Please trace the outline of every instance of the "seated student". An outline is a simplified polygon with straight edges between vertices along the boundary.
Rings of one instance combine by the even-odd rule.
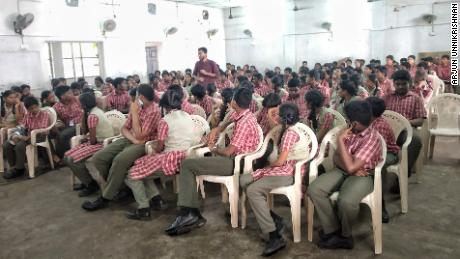
[[[222,71],[221,70],[219,74],[218,72],[218,76],[216,82],[216,86],[219,92],[226,88],[232,88],[233,86],[232,82],[226,77],[226,73]]]
[[[22,91],[22,94],[21,101],[23,101],[25,97],[29,96],[33,96],[30,91],[31,87],[30,86],[26,84],[22,84],[20,87]]]
[[[423,101],[419,96],[409,91],[411,76],[407,70],[398,70],[393,75],[393,79],[396,89],[394,93],[385,97],[384,99],[386,107],[389,110],[397,112],[404,116],[410,123],[413,128],[423,126],[424,119],[426,118],[426,112]],[[408,171],[410,176],[422,147],[421,140],[417,134],[413,134],[411,142],[408,147]],[[396,138],[403,143],[405,139],[405,131]]]
[[[98,76],[96,78],[95,76],[94,83],[94,87],[93,89],[97,91],[102,91],[102,87],[104,84],[104,79],[103,81],[102,77]]]
[[[221,94],[222,100],[222,104],[219,106],[215,106],[211,115],[210,125],[212,129],[213,128],[217,127],[220,123],[225,122],[229,117],[232,111],[230,104],[233,97],[233,92],[234,92],[233,88],[226,88],[222,90]]]
[[[330,102],[331,92],[330,94],[330,89],[328,84],[322,84],[322,79],[320,78],[324,78],[324,72],[316,70],[311,70],[308,75],[309,75],[308,83],[310,87],[310,89],[316,89],[321,92],[324,98],[324,103],[326,107],[328,107]]]
[[[216,85],[213,83],[209,83],[206,88],[206,93],[209,97],[214,98],[218,98],[219,94],[218,96]]]
[[[82,126],[83,134],[87,134],[87,136],[82,143],[66,152],[64,159],[64,163],[68,166],[83,185],[79,193],[79,197],[86,197],[99,190],[98,184],[91,176],[86,166],[86,160],[95,153],[103,148],[102,142],[106,138],[114,136],[114,132],[111,124],[101,109],[97,107],[96,98],[94,94],[90,92],[80,95],[79,100],[84,112]]]
[[[15,85],[11,87],[10,90],[14,92],[15,94],[16,92],[17,97],[19,100],[20,102],[22,99],[22,89],[18,86]]]
[[[272,80],[271,78],[272,88],[272,92],[277,94],[278,95],[279,95],[282,100],[286,98],[287,98],[288,93],[283,87],[283,80],[281,76],[273,76]]]
[[[287,85],[289,94],[283,99],[282,100],[283,103],[292,103],[297,105],[299,109],[300,114],[300,118],[303,119],[308,115],[308,108],[305,103],[305,99],[304,96],[301,96],[299,87],[300,85],[300,80],[296,78],[294,78],[289,81]]]
[[[164,70],[162,73],[162,80],[160,80],[159,84],[158,82],[158,86],[155,90],[159,92],[163,92],[166,91],[171,84],[172,79],[170,73],[168,71]]]
[[[56,102],[56,97],[53,91],[47,90],[43,90],[41,94],[41,99],[40,99],[42,107],[53,107]]]
[[[82,87],[80,83],[78,82],[73,82],[70,86],[70,88],[72,92],[73,95],[78,98],[82,91]]]
[[[240,184],[243,189],[246,189],[247,196],[257,221],[261,229],[264,234],[269,234],[269,239],[265,246],[262,255],[267,256],[271,255],[284,248],[286,243],[282,236],[283,224],[281,217],[270,210],[267,201],[267,196],[272,189],[293,184],[294,180],[295,167],[296,159],[304,157],[305,150],[308,150],[308,142],[304,134],[296,128],[299,121],[299,109],[295,104],[289,103],[285,103],[280,106],[279,111],[279,119],[282,126],[279,143],[279,150],[277,159],[267,167],[255,171],[251,174],[245,174],[240,177]]]
[[[52,106],[56,112],[58,120],[60,120],[60,123],[57,123],[53,130],[57,132],[56,145],[56,155],[58,155],[53,158],[56,163],[60,163],[61,159],[62,159],[65,152],[70,149],[70,140],[76,133],[75,125],[80,123],[82,118],[82,109],[80,104],[77,98],[73,94],[71,90],[68,86],[60,86],[55,89],[55,94],[59,100],[59,102]]]
[[[183,130],[193,128],[194,123],[189,114],[181,110],[182,96],[179,92],[172,90],[167,90],[160,100],[160,106],[166,114],[160,121],[158,125],[158,134],[157,141],[153,154],[146,155],[136,160],[130,170],[129,174],[125,180],[125,182],[131,189],[138,204],[138,208],[133,212],[128,212],[126,216],[130,219],[139,220],[150,219],[150,204],[155,204],[161,206],[161,196],[153,180],[143,180],[151,175],[161,173],[168,176],[176,174],[183,159],[185,159],[187,149],[191,147],[199,137],[197,133],[192,130]]]
[[[137,95],[137,88],[134,88],[129,90],[129,94],[131,102],[131,103],[134,102],[135,102]]]
[[[38,100],[35,97],[29,96],[24,99],[24,105],[28,112],[24,117],[22,122],[22,126],[18,134],[13,134],[12,138],[3,143],[3,150],[12,169],[4,174],[4,179],[12,179],[23,175],[25,171],[26,147],[30,142],[31,134],[32,130],[45,128],[49,126],[49,114],[45,111],[41,111]],[[43,135],[37,137],[40,139]]]
[[[379,86],[379,80],[378,82],[377,77],[374,73],[370,73],[372,74],[369,74],[366,81],[365,82],[365,87],[369,94],[369,96],[373,97],[374,96],[382,98],[384,95]]]
[[[245,81],[240,82],[239,87],[243,87],[248,89],[253,93],[251,102],[249,108],[250,111],[255,114],[258,110],[259,106],[258,107],[258,103],[255,99],[254,92],[254,88],[253,84],[249,81],[247,80],[243,80]]]
[[[394,65],[394,56],[392,55],[387,55],[386,58],[386,63],[385,65],[388,79],[389,78],[391,78],[393,73],[395,72]]]
[[[449,55],[443,55],[441,59],[441,61],[438,65],[436,69],[436,73],[439,78],[445,83],[445,92],[448,93],[452,92],[460,94],[460,89],[457,85],[456,88],[458,89],[453,89],[453,87],[451,83],[451,63]]]
[[[264,136],[266,136],[271,129],[277,125],[278,125],[278,108],[281,104],[281,99],[278,94],[272,93],[270,93],[263,99],[262,104],[263,107],[261,111],[257,113],[257,116],[256,116],[258,124],[261,126]]]
[[[168,90],[172,90],[183,93],[182,94],[183,98],[181,109],[181,110],[186,112],[191,115],[193,115],[195,112],[193,107],[190,103],[189,104],[187,91],[184,90],[181,86],[177,85],[172,85],[168,87]]]
[[[412,78],[415,76],[416,68],[416,63],[415,59],[416,59],[415,55],[409,55],[407,59],[407,63],[411,64],[410,65],[410,67],[409,71]]]
[[[1,94],[1,118],[0,128],[6,128],[6,129],[14,127],[20,123],[21,123],[23,118],[27,112],[23,104],[20,100],[17,93],[11,90],[7,90]]]
[[[93,211],[107,207],[110,200],[113,200],[119,191],[128,172],[129,168],[133,165],[134,161],[145,154],[145,142],[156,139],[158,123],[161,117],[160,111],[154,101],[154,90],[148,84],[141,84],[137,89],[138,93],[138,97],[136,101],[131,104],[130,112],[127,120],[122,128],[121,132],[124,138],[113,142],[103,149],[99,151],[89,160],[94,166],[106,181],[106,185],[102,192],[101,196],[92,202],[87,201],[82,204],[82,208],[88,211]],[[122,191],[119,196],[124,194]]]
[[[350,80],[354,82],[354,83],[357,87],[357,95],[362,98],[360,99],[364,99],[370,96],[367,90],[362,86],[362,80],[361,76],[357,73],[354,73],[350,76]]]
[[[254,85],[254,90],[256,94],[262,97],[265,97],[271,90],[269,86],[265,84],[263,78],[262,74],[258,73],[255,73],[253,77],[252,81]]]
[[[354,101],[345,106],[345,110],[351,126],[341,131],[337,138],[337,149],[334,155],[334,161],[336,168],[321,175],[311,183],[308,189],[308,194],[313,202],[321,224],[322,228],[320,232],[320,240],[318,244],[319,248],[332,249],[341,248],[352,249],[354,245],[352,234],[352,223],[358,214],[360,201],[373,190],[374,180],[372,176],[375,168],[382,158],[382,148],[378,132],[370,127],[372,114],[370,104],[364,101]],[[332,202],[329,197],[336,191],[340,192],[337,202],[337,214],[334,210]]]
[[[131,104],[131,99],[128,93],[127,92],[128,87],[127,82],[124,78],[120,77],[118,77],[113,81],[114,89],[115,89],[112,93],[107,96],[106,102],[107,110],[113,110],[115,109],[125,114],[129,112],[130,102]]]
[[[106,85],[105,83],[102,87],[102,94],[103,96],[107,96],[111,94],[113,90],[113,88],[111,84],[106,83]]]
[[[317,90],[314,89],[306,93],[305,98],[306,104],[310,112],[309,113],[308,117],[306,117],[306,124],[315,132],[319,145],[322,141],[322,140],[329,130],[334,127],[334,114],[327,112],[324,106],[324,98],[322,94]]]
[[[381,90],[382,91],[384,96],[389,95],[393,93],[395,89],[393,85],[393,83],[388,77],[387,79],[387,74],[386,67],[382,66],[378,66],[377,68],[376,66],[376,72],[377,80],[379,81],[379,85]]]
[[[384,194],[387,190],[386,177],[386,169],[388,166],[396,164],[399,160],[398,155],[400,148],[396,143],[396,139],[392,129],[388,122],[382,117],[382,115],[386,109],[384,100],[380,98],[376,97],[370,97],[365,100],[370,103],[372,110],[372,120],[371,127],[379,132],[385,140],[387,147],[387,153],[385,163],[382,170],[382,222],[385,223],[389,223],[389,217],[388,213],[386,209],[384,198]]]
[[[195,180],[196,176],[206,174],[228,176],[233,175],[234,163],[233,157],[238,154],[254,152],[259,144],[258,127],[256,119],[253,114],[249,111],[249,106],[252,99],[252,92],[246,88],[242,87],[236,89],[234,95],[231,105],[235,111],[231,117],[230,121],[212,130],[208,138],[208,144],[213,154],[218,155],[212,157],[194,158],[186,159],[181,163],[179,178],[179,184],[178,205],[181,209],[173,223],[165,230],[168,235],[179,235],[190,231],[194,228],[203,226],[206,221],[201,215],[199,209],[200,204]],[[217,148],[215,145],[216,137],[231,123],[235,123],[234,132],[229,145],[225,148]]]
[[[348,80],[343,80],[340,84],[339,90],[338,94],[341,99],[340,100],[337,104],[335,108],[339,113],[341,113],[344,118],[348,118],[346,116],[345,109],[344,107],[348,104],[353,101],[359,100],[361,99],[357,94],[357,88],[355,84],[352,81]]]
[[[410,91],[414,93],[422,98],[425,104],[428,104],[431,98],[433,93],[433,89],[431,85],[431,84],[428,83],[427,78],[427,74],[426,70],[422,69],[418,70],[417,70],[415,74],[413,86],[411,87]]]

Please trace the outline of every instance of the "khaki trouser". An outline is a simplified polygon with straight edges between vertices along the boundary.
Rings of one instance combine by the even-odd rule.
[[[63,158],[66,151],[70,150],[71,146],[70,145],[70,141],[72,137],[76,135],[76,130],[75,126],[71,126],[73,127],[68,127],[61,130],[57,133],[56,142],[56,154],[61,158]]]
[[[308,194],[313,202],[323,229],[324,233],[328,234],[338,230],[341,226],[341,234],[345,237],[350,237],[352,234],[352,222],[356,217],[359,211],[359,205],[361,200],[373,190],[373,176],[362,177],[349,175],[345,172],[337,168],[332,170],[321,175],[314,181],[310,185],[308,189]],[[330,195],[336,191],[340,192],[337,202],[338,211],[336,215],[334,211],[332,201],[329,199]]]
[[[78,161],[80,162],[75,163],[71,157],[65,157],[63,161],[65,165],[69,167],[74,174],[80,181],[82,183],[86,185],[89,185],[93,180],[93,179],[88,170],[86,166],[86,162],[89,158],[85,159]]]
[[[150,200],[154,197],[160,194],[156,185],[153,179],[145,179],[137,180],[133,179],[128,175],[125,180],[126,185],[132,190],[135,199],[138,204],[138,208],[140,209],[145,208],[149,208],[150,204]],[[157,172],[153,173],[156,174]]]
[[[99,172],[102,177],[106,180],[106,184],[102,192],[103,197],[110,200],[113,199],[123,185],[129,169],[134,163],[136,160],[145,154],[145,145],[143,144],[136,145],[131,143],[128,139],[123,138],[112,143],[105,148],[95,153],[89,160]]]
[[[389,187],[389,185],[387,182],[387,174],[388,174],[386,170],[387,167],[395,164],[398,163],[399,159],[398,155],[390,152],[387,152],[385,163],[382,169],[382,200],[383,198],[383,194],[387,192]]]
[[[222,157],[211,157],[195,158],[185,159],[181,164],[179,178],[179,183],[178,206],[193,208],[199,208],[200,204],[197,189],[196,180],[196,176],[201,175],[207,175],[228,176],[233,175],[234,169],[234,159],[229,157]]]
[[[16,145],[12,145],[9,141],[5,140],[3,144],[3,153],[6,155],[8,162],[11,167],[15,167],[16,169],[21,170],[25,168],[26,152],[26,146],[30,144],[29,142],[21,141],[19,141]]]
[[[276,230],[276,226],[272,217],[270,213],[270,209],[267,201],[267,197],[270,191],[276,188],[284,186],[292,185],[294,181],[294,176],[267,176],[260,179],[254,182],[251,174],[245,174],[240,177],[240,184],[241,188],[245,189],[248,199],[257,221],[262,231],[262,232],[266,234]]]

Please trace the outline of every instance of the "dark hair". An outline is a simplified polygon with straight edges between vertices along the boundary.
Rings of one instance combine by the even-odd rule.
[[[120,85],[120,88],[122,84],[125,80],[126,82],[126,79],[121,77],[117,77],[113,82],[113,86],[116,88],[119,88]]]
[[[386,76],[387,74],[387,70],[385,66],[377,66],[376,69],[376,71],[378,71],[382,73]]]
[[[243,87],[238,87],[237,89],[236,87],[233,97],[233,99],[240,108],[244,109],[248,109],[252,100],[252,91],[247,88]]]
[[[376,77],[375,73],[370,73],[372,74],[369,74],[367,79],[372,82],[375,86],[375,88],[372,94],[372,95],[376,96],[380,90],[379,83],[377,79],[377,75]]]
[[[415,55],[410,55],[409,54],[408,59],[411,58],[415,60],[416,59]]]
[[[182,96],[179,95],[177,91],[169,89],[162,95],[162,96],[159,103],[159,106],[165,109],[176,109],[180,110],[182,105]]]
[[[22,89],[18,86],[11,86],[10,90],[17,93],[22,94]]]
[[[54,77],[51,81],[51,85],[53,89],[57,87],[59,85],[60,81],[59,79],[55,78]]]
[[[270,70],[266,72],[265,75],[267,77],[270,79],[272,79],[275,75],[275,73],[271,70]]]
[[[204,87],[202,85],[198,84],[196,85],[194,85],[191,89],[191,94],[197,98],[197,99],[201,100],[206,95],[206,91]]]
[[[450,56],[448,55],[442,55],[441,59],[442,58],[445,58],[449,60],[450,60]]]
[[[423,60],[427,62],[434,62],[434,61],[433,57],[429,56],[423,59]]]
[[[356,88],[357,87],[362,84],[362,78],[358,73],[354,73],[352,74],[351,75],[349,79],[355,84]]]
[[[239,83],[241,83],[245,81],[249,81],[247,77],[245,76],[238,76],[237,79]]]
[[[279,116],[282,127],[279,139],[278,143],[279,142],[280,143],[288,125],[293,125],[300,121],[299,113],[299,109],[296,104],[290,103],[285,103],[280,106],[279,111]]]
[[[45,90],[41,92],[41,96],[40,100],[42,104],[47,97],[48,99],[49,94],[50,96],[51,91],[49,90]]]
[[[209,83],[207,86],[207,95],[212,96],[216,93],[217,89],[216,90],[216,85],[213,83]]]
[[[406,81],[410,82],[411,81],[411,77],[410,73],[406,70],[398,70],[394,72],[392,76],[393,81],[399,80]]]
[[[163,70],[161,74],[161,76],[170,75],[170,74],[167,70]]]
[[[153,101],[155,97],[154,90],[154,89],[147,84],[141,84],[137,89],[138,93],[143,96],[149,101]]]
[[[357,94],[357,88],[354,83],[350,80],[345,80],[340,83],[340,87],[341,89],[346,91],[352,96],[356,96]]]
[[[387,55],[386,58],[389,59],[393,60],[394,62],[394,56],[392,55]]]
[[[28,109],[32,106],[35,105],[39,106],[39,100],[32,96],[28,96],[26,97],[25,97],[23,102],[26,109]]]
[[[317,81],[320,80],[320,74],[318,70],[310,70],[308,74],[310,79],[311,78],[312,78]]]
[[[104,83],[103,79],[101,78],[103,77],[97,76],[97,78],[96,76],[94,80],[97,81],[101,82],[99,83]]]
[[[132,97],[136,97],[137,93],[137,88],[133,88],[129,90],[129,95]]]
[[[221,95],[223,103],[223,107],[221,109],[219,116],[219,121],[223,121],[223,120],[225,117],[228,104],[229,103],[231,102],[232,98],[233,98],[234,90],[233,88],[226,88],[222,90]]]
[[[426,70],[428,70],[429,67],[427,62],[425,61],[420,62],[417,66],[418,68],[421,67],[422,67]]]
[[[288,67],[287,66],[284,70],[285,72],[292,73],[292,68]]]
[[[81,84],[78,82],[73,82],[72,84],[71,82],[70,89],[75,90],[80,90],[81,88]]]
[[[269,93],[269,94],[265,96],[262,102],[262,106],[265,108],[271,108],[279,106],[281,103],[281,99],[279,95],[275,93]]]
[[[89,129],[87,124],[87,120],[90,112],[93,108],[97,106],[96,98],[94,94],[95,93],[88,92],[84,93],[79,96],[79,100],[82,108],[84,112],[83,115],[82,126],[83,130],[85,133],[89,132]]]
[[[406,68],[408,71],[411,67],[411,65],[406,61],[407,62],[403,62],[402,61],[401,66]]]
[[[4,117],[6,113],[5,104],[5,100],[3,99],[13,94],[15,94],[17,93],[12,90],[7,90],[3,92],[1,96],[1,117]],[[15,114],[16,114],[15,107],[15,105],[13,105],[12,109],[12,113]]]
[[[70,87],[66,85],[62,85],[64,86],[58,86],[54,91],[57,98],[61,101],[62,96],[69,91],[70,91]]]
[[[386,106],[384,100],[380,98],[376,97],[368,97],[366,100],[371,106],[373,117],[375,117],[376,118],[381,116],[384,112],[386,110]]]
[[[106,83],[110,83],[113,84],[113,79],[110,77],[106,77],[105,81]]]
[[[301,84],[300,80],[297,78],[293,78],[289,80],[288,83],[288,88],[292,88],[299,87]]]
[[[346,116],[349,118],[350,122],[358,122],[365,126],[369,126],[372,118],[372,112],[371,105],[368,101],[356,100],[358,101],[353,101],[347,104],[344,109],[345,111]]]
[[[245,88],[250,90],[252,94],[254,91],[254,85],[250,82],[247,80],[245,81],[244,81],[241,83],[240,83],[239,87]]]
[[[172,85],[170,85],[167,90],[176,91],[181,98],[182,101],[184,98],[184,90],[180,85],[174,84]]]
[[[274,76],[271,80],[273,85],[280,87],[284,86],[283,85],[283,79],[279,76]]]
[[[316,111],[323,106],[324,102],[324,98],[322,94],[318,90],[314,89],[312,89],[305,94],[305,101],[309,103],[311,106],[310,115],[309,113],[308,120],[312,121],[312,126],[315,131],[318,127],[318,123],[316,115]]]
[[[260,73],[255,73],[253,76],[253,78],[255,78],[259,80],[263,80],[263,75]]]
[[[30,86],[26,84],[23,84],[20,86],[21,90],[27,89],[25,88],[31,89],[31,87]]]
[[[208,51],[206,47],[202,47],[198,48],[198,51],[202,51],[203,53],[207,54]]]

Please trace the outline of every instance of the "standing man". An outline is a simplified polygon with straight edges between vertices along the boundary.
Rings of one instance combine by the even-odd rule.
[[[193,76],[195,76],[199,84],[206,86],[210,83],[215,83],[219,73],[219,70],[216,63],[213,61],[207,58],[207,48],[203,47],[199,47],[198,52],[199,61],[196,62],[195,67],[193,71]]]

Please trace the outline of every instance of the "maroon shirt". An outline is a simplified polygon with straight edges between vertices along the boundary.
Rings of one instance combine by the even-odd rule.
[[[194,76],[202,77],[204,80],[204,82],[198,82],[201,84],[205,87],[210,83],[215,83],[217,78],[217,74],[219,73],[219,70],[216,63],[213,61],[209,59],[205,60],[207,61],[197,61],[194,68],[193,73]],[[212,73],[216,75],[216,77],[210,77],[199,72],[203,69],[207,72]]]

